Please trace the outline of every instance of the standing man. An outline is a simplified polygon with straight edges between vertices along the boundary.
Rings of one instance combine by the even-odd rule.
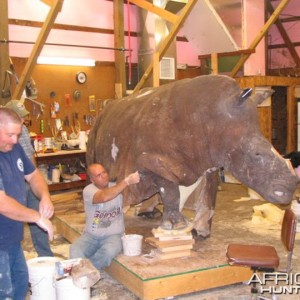
[[[49,220],[53,214],[53,207],[48,205],[50,198],[47,185],[41,174],[34,166],[18,143],[18,138],[21,133],[22,127],[22,121],[18,115],[12,110],[5,107],[0,107],[0,275],[0,299],[24,300],[28,289],[28,271],[21,244],[23,237],[23,222],[31,222],[36,224],[48,232],[49,239],[53,240],[53,230],[51,222]],[[30,209],[26,207],[26,193],[25,180],[28,182],[32,190],[41,200],[46,205],[40,206],[40,212]]]
[[[84,233],[70,246],[70,258],[85,258],[90,259],[93,264],[98,270],[109,266],[113,258],[117,256],[122,251],[122,245],[121,238],[125,231],[123,211],[123,200],[121,192],[130,185],[138,183],[140,179],[138,172],[132,173],[123,180],[116,184],[109,182],[109,176],[106,170],[101,164],[96,163],[89,166],[87,172],[92,183],[85,187],[83,191],[83,198],[84,202],[86,223]]]
[[[5,106],[15,111],[23,121],[22,130],[21,134],[19,137],[19,144],[21,145],[27,156],[32,162],[36,167],[36,161],[34,155],[35,152],[31,143],[30,136],[27,128],[24,124],[25,117],[29,115],[29,111],[27,111],[24,105],[20,101],[16,100],[10,100]],[[29,227],[33,244],[37,253],[39,257],[44,256],[54,256],[50,246],[47,233],[34,223],[29,223]],[[39,211],[40,207],[46,205],[54,210],[52,202],[46,203],[41,202],[32,191],[29,185],[30,184],[26,184],[27,196],[27,207]],[[47,201],[50,199],[43,199],[43,201]]]

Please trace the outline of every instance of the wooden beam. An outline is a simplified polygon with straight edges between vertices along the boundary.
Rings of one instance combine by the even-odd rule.
[[[39,0],[42,2],[51,7],[54,5],[54,1],[56,0]]]
[[[275,45],[268,45],[268,49],[275,49],[282,48],[286,48],[286,44],[277,44]],[[300,42],[295,42],[291,44],[294,46],[292,47],[298,47],[300,46]]]
[[[156,51],[153,55],[153,87],[159,87],[160,83],[160,62],[159,53],[157,52]]]
[[[130,0],[131,3],[133,3],[138,6],[153,13],[170,22],[173,24],[177,22],[179,17],[179,16],[161,8],[156,6],[149,2],[144,0]]]
[[[71,25],[65,24],[64,24],[57,23],[53,24],[52,29],[64,30],[69,31],[89,32],[93,33],[110,34],[114,34],[114,30],[112,29],[102,28],[98,28],[86,26]],[[33,27],[40,28],[43,26],[43,22],[34,21],[30,20],[12,19],[8,19],[8,21],[9,25],[13,25],[29,27]],[[187,42],[188,42],[187,38],[183,36],[176,36],[176,41]],[[133,37],[138,37],[138,33],[135,31],[131,31],[130,34]],[[126,36],[130,33],[127,33],[129,32],[124,30],[124,35]]]
[[[55,0],[55,2],[51,8],[46,19],[37,39],[30,56],[28,60],[20,77],[20,80],[13,94],[13,99],[20,99],[27,82],[31,75],[33,69],[36,63],[36,61],[50,32],[53,24],[58,14],[61,10],[63,4],[63,0]]]
[[[286,46],[288,49],[298,68],[300,65],[300,59],[298,54],[285,29],[280,20],[281,19],[277,19],[275,23],[276,26],[282,37],[284,42],[285,42]],[[271,14],[275,13],[274,12],[274,9],[269,0],[267,0],[266,3],[268,12]]]
[[[10,63],[9,60],[9,49],[8,42],[4,42],[9,40],[8,35],[8,0],[4,0],[0,1],[0,35],[1,39],[0,48],[0,87],[1,91],[5,88],[4,84],[5,80],[5,76],[10,76],[5,72],[10,69],[9,68]],[[0,95],[0,105],[5,105],[8,100],[9,102],[10,98],[3,97],[2,92]],[[9,82],[6,83],[9,84]]]
[[[293,85],[287,87],[287,138],[286,153],[289,153],[296,150],[297,148],[295,129],[297,125],[296,122],[295,117],[297,114],[297,110],[296,112],[297,107],[296,100],[294,95],[295,89],[295,85]]]
[[[124,7],[123,0],[113,0],[114,22],[114,48],[124,48]],[[116,96],[119,100],[121,98],[125,95],[126,87],[126,83],[125,60],[125,56],[124,58],[125,52],[123,51],[115,51],[115,88]],[[130,55],[130,52],[126,54]]]
[[[182,10],[180,16],[178,20],[172,27],[169,34],[160,44],[156,52],[158,53],[159,60],[162,60],[161,59],[165,53],[178,32],[180,28],[186,19],[190,12],[194,6],[197,0],[189,0],[189,1]],[[146,70],[141,79],[136,86],[134,90],[134,93],[140,90],[140,89],[144,84],[151,74],[153,70],[153,61],[152,61]]]
[[[290,0],[282,0],[279,4],[276,9],[265,24],[262,29],[259,33],[257,37],[256,37],[248,48],[249,49],[255,49],[256,47],[265,35],[269,29],[272,24],[274,24],[277,19],[284,8],[286,7]],[[240,59],[235,66],[231,72],[231,76],[234,77],[247,60],[249,58],[250,54],[242,54],[241,58]]]
[[[214,75],[218,74],[218,54],[216,53],[212,53],[211,56],[211,62],[212,74],[216,74]]]
[[[240,50],[231,52],[217,53],[218,58],[220,57],[237,56],[244,54],[250,54],[255,53],[255,49],[243,49],[245,50]],[[198,55],[198,59],[204,59],[211,58],[211,54],[206,54],[202,55]]]
[[[288,22],[296,22],[300,20],[300,16],[292,16],[294,17],[280,18],[281,23]]]

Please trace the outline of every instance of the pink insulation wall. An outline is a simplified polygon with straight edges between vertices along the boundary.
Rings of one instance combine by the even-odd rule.
[[[264,1],[258,0],[245,0],[243,3],[243,33],[242,31],[244,44],[242,46],[243,49],[246,49],[250,47],[254,40],[259,34],[264,25]],[[260,42],[255,49],[255,53],[251,55],[244,65],[244,76],[253,75],[265,75],[265,39],[263,38]]]
[[[100,48],[114,47],[114,37],[112,33],[88,32],[52,29],[46,43],[77,45],[84,47],[60,47],[48,45],[43,46],[41,56],[58,56],[90,58],[103,62],[114,62],[114,51]],[[264,0],[234,0],[240,5],[235,5],[234,11],[218,12],[231,33],[238,46],[242,49],[249,47],[264,25]],[[101,0],[86,0],[82,1],[64,0],[63,7],[56,20],[55,24],[61,24],[94,28],[113,30],[113,2]],[[244,65],[244,75],[264,75],[267,63],[269,68],[293,67],[295,64],[287,48],[278,48],[268,52],[269,59],[266,63],[264,39],[257,46],[256,51]],[[43,22],[50,8],[39,0],[8,0],[9,19]],[[198,49],[190,42],[177,41],[176,45],[177,53],[177,63],[192,66],[199,66]],[[29,26],[24,26],[9,24],[9,37],[11,41],[35,42],[41,27]],[[131,5],[128,13],[127,5],[124,5],[124,16],[125,30],[128,31],[128,14],[130,14],[130,30],[135,33],[139,32],[136,6]],[[9,47],[10,57],[29,57],[33,44],[24,44],[10,42]],[[300,21],[282,23],[293,42],[300,42]],[[280,17],[300,16],[300,5],[299,0],[291,0]],[[283,40],[274,24],[268,32],[268,42],[274,45],[282,44]],[[137,37],[131,36],[130,43],[132,50],[132,62],[137,64],[139,47]],[[125,48],[129,48],[129,39],[125,36]],[[281,1],[271,1],[275,9]],[[300,55],[300,46],[295,48]],[[211,0],[212,3],[217,2],[222,3],[222,1]],[[241,7],[241,14],[236,7]],[[178,35],[182,37],[182,32]]]
[[[113,5],[112,1],[94,0],[77,1],[71,0],[64,0],[63,7],[55,22],[57,24],[61,24],[113,30],[114,26],[113,21]],[[46,43],[54,43],[95,47],[114,47],[114,38],[112,34],[71,31],[52,29]],[[37,0],[9,0],[8,2],[10,19],[30,20],[32,21],[43,22],[46,18],[49,11],[49,7],[43,3]],[[45,45],[41,53],[42,56],[56,56],[69,57],[92,58],[98,61],[114,61],[114,51],[110,50],[79,47],[58,47],[49,45]],[[27,26],[9,25],[9,39],[13,41],[18,41],[35,42],[40,31],[40,28]],[[199,65],[198,56],[188,43],[182,43],[185,45],[179,45],[178,63],[185,63],[189,65]],[[33,44],[27,44],[10,43],[9,53],[13,57],[29,57]],[[126,32],[128,29],[128,15],[130,12],[130,29],[133,33],[138,31],[136,14],[137,6],[131,5],[128,13],[127,4],[124,7],[124,25]],[[132,52],[132,63],[138,63],[138,42],[136,37],[131,36],[130,41]],[[124,47],[128,48],[129,38],[125,36],[125,43]]]
[[[295,62],[291,56],[287,48],[283,47],[283,48],[272,49],[269,53],[270,68],[274,69],[291,67],[295,67]],[[300,42],[300,20],[296,20],[292,22],[281,22],[287,33],[289,38],[293,43]],[[300,0],[291,0],[281,14],[281,18],[287,18],[295,16],[298,17],[300,16]],[[272,45],[285,44],[276,26],[274,24],[268,32],[269,42]],[[280,2],[280,1],[273,1],[272,4],[276,8]],[[295,47],[299,57],[300,55],[300,46]]]

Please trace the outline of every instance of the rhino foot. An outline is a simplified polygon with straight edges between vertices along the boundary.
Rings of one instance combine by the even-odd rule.
[[[145,217],[149,219],[153,219],[158,218],[162,216],[162,214],[160,210],[156,208],[154,208],[154,210],[150,212],[144,212],[138,213],[137,217],[138,216],[141,217]]]
[[[210,237],[210,234],[206,235],[207,236],[200,234],[199,235],[196,229],[192,229],[191,234],[192,232],[192,235],[195,240],[200,240],[198,241],[204,240]]]
[[[182,215],[181,213],[176,211],[177,212],[172,211],[174,212],[164,213],[163,215],[163,219],[160,227],[166,230],[178,230],[187,227],[188,223]]]

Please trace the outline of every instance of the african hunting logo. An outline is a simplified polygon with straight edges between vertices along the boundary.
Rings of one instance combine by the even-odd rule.
[[[273,294],[300,294],[300,273],[294,273],[296,274],[288,273],[283,273],[276,272],[272,273],[261,273],[263,274],[254,273],[248,282],[248,285],[252,285],[257,287],[258,292],[262,294],[266,293]]]

